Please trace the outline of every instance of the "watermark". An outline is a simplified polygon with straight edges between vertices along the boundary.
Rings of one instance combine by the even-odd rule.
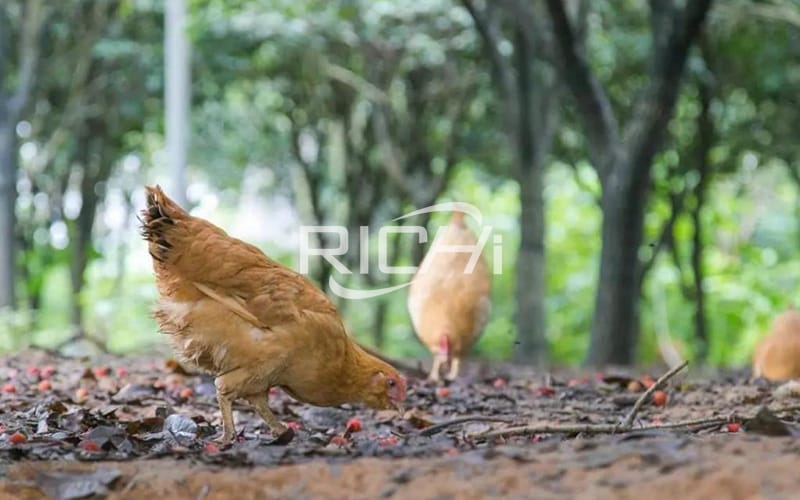
[[[357,238],[359,256],[357,269],[350,269],[340,258],[349,252],[351,244],[351,235],[347,228],[342,226],[300,226],[299,271],[303,274],[309,274],[311,257],[322,258],[338,273],[344,275],[366,275],[370,273],[370,241],[373,234],[369,226],[360,226]],[[447,202],[419,209],[396,218],[390,222],[395,222],[422,214],[437,212],[459,212],[474,219],[480,230],[475,245],[449,245],[440,242],[448,228],[440,227],[428,251],[428,255],[439,253],[463,253],[471,255],[462,272],[469,275],[474,271],[490,239],[492,240],[492,272],[499,275],[502,271],[502,236],[498,234],[492,235],[492,226],[482,224],[483,218],[479,209],[473,205],[461,202]],[[422,226],[394,225],[383,225],[377,232],[377,261],[378,271],[385,275],[401,275],[407,277],[407,281],[397,285],[372,289],[359,289],[346,287],[331,274],[328,284],[330,291],[340,297],[350,300],[366,299],[388,294],[409,286],[413,276],[418,270],[418,266],[394,266],[390,264],[390,243],[393,236],[401,237],[407,235],[416,239],[416,244],[424,244],[428,242],[428,230]],[[327,239],[336,241],[336,246],[319,248],[314,246],[312,235],[333,235]],[[424,258],[419,273],[428,272],[432,259]],[[324,238],[317,238],[321,243]]]

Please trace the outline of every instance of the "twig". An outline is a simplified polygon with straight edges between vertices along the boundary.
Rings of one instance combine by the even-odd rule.
[[[120,493],[120,497],[124,498],[127,494],[137,483],[139,478],[139,474],[137,472],[131,479],[122,490]]]
[[[424,428],[419,433],[420,436],[431,436],[438,433],[447,428],[453,426],[471,422],[497,422],[512,423],[515,419],[506,417],[484,416],[477,415],[475,416],[470,416],[460,417]]]
[[[632,428],[635,418],[642,406],[654,392],[660,388],[671,378],[686,367],[688,364],[688,360],[673,368],[663,375],[649,388],[648,388],[636,402],[623,423],[621,427],[625,429],[629,429]]]
[[[477,433],[471,437],[487,439],[517,435],[538,434],[622,434],[641,431],[688,428],[703,426],[719,425],[739,419],[733,415],[727,417],[714,417],[702,419],[696,419],[664,424],[656,424],[638,427],[622,427],[617,424],[594,424],[574,425],[570,424],[564,425],[555,424],[535,425],[530,425],[493,430],[482,433]]]

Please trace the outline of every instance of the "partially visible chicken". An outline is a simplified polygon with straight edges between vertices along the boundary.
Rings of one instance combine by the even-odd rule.
[[[213,374],[222,418],[222,441],[229,444],[234,434],[232,402],[239,398],[247,399],[279,439],[289,442],[293,433],[275,417],[268,405],[268,389],[274,386],[280,387],[297,400],[319,406],[333,406],[348,402],[361,403],[374,408],[398,407],[405,398],[406,382],[393,367],[365,352],[350,339],[335,307],[327,297],[305,277],[270,259],[254,246],[229,236],[221,229],[202,219],[191,216],[156,187],[147,187],[147,206],[142,212],[142,233],[149,244],[160,297],[154,315],[162,332],[167,334],[177,354],[185,361]]]
[[[463,212],[455,212],[443,234],[435,239],[413,279],[408,293],[408,309],[417,335],[434,356],[429,379],[439,380],[442,366],[449,364],[447,379],[452,380],[458,376],[461,360],[468,352],[479,337],[489,318],[491,304],[490,299],[491,279],[482,254],[478,259],[472,272],[466,272],[472,254],[467,252],[457,252],[443,248],[449,246],[475,246],[478,240],[463,220]]]
[[[759,341],[754,352],[753,363],[753,376],[758,377],[764,377],[771,380],[783,380],[800,378],[800,313],[794,307],[790,307],[774,319],[769,333]]]

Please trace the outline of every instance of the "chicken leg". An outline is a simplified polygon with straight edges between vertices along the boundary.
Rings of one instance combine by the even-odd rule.
[[[455,380],[458,376],[460,368],[460,357],[453,357],[450,361],[450,365],[448,374],[446,375],[446,379],[450,381]]]
[[[258,414],[265,422],[273,434],[277,436],[286,432],[287,428],[272,412],[268,405],[268,400],[266,394],[247,396],[248,401],[252,404]]]
[[[221,413],[222,427],[222,434],[220,441],[223,446],[227,446],[232,440],[234,432],[234,426],[232,408],[232,400],[227,397],[217,388],[217,395],[218,405]]]
[[[444,361],[441,356],[435,355],[433,359],[432,366],[428,379],[429,380],[437,382],[440,380],[440,375],[441,367]]]

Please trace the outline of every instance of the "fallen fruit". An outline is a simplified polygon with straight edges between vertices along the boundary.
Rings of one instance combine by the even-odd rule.
[[[79,445],[80,448],[86,451],[93,452],[97,452],[101,451],[101,447],[95,442],[90,440],[84,440],[86,441],[81,441]]]
[[[441,387],[437,389],[437,395],[444,398],[449,396],[450,394],[450,389],[446,387]]]
[[[53,365],[49,365],[42,368],[41,372],[41,376],[44,378],[48,378],[52,376],[56,373],[56,369]]]
[[[9,441],[14,444],[20,444],[26,442],[27,440],[26,436],[20,432],[15,432],[9,436]]]
[[[301,424],[298,422],[297,422],[291,421],[293,422],[289,422],[286,424],[288,428],[295,430],[298,430],[302,428]]]
[[[493,385],[494,388],[502,388],[506,386],[507,382],[504,378],[500,377],[499,377],[494,380]]]
[[[38,367],[33,366],[29,366],[26,371],[29,376],[33,377],[37,377],[40,375],[40,371]]]
[[[652,401],[655,406],[663,406],[667,404],[668,398],[665,392],[661,390],[656,390],[652,395]]]
[[[182,389],[179,394],[180,397],[185,399],[193,396],[194,392],[192,389],[187,387]]]
[[[6,384],[2,386],[2,392],[7,393],[15,393],[16,391],[16,387],[12,384]]]
[[[219,451],[219,447],[214,443],[209,442],[204,445],[204,450],[208,453],[216,453]]]
[[[397,436],[393,435],[392,435],[379,439],[379,445],[383,447],[385,447],[392,446],[397,444],[399,440],[398,440]]]
[[[633,380],[628,383],[627,387],[627,391],[637,393],[642,391],[643,390],[643,386],[640,382],[636,380]]]
[[[536,389],[537,393],[542,396],[551,396],[556,394],[556,390],[551,387],[547,386],[541,386]]]
[[[641,384],[643,385],[645,389],[649,389],[651,387],[655,384],[655,381],[651,376],[647,375],[643,375],[640,379]]]
[[[75,392],[75,398],[78,400],[83,400],[89,397],[89,391],[85,388],[78,388]]]
[[[52,389],[52,385],[50,381],[46,379],[40,381],[38,385],[38,389],[41,391],[48,391]]]
[[[347,437],[337,435],[333,436],[329,442],[329,444],[331,444],[339,446],[343,446],[347,445],[348,441]]]
[[[361,431],[362,427],[361,421],[357,418],[353,417],[347,421],[346,427],[346,431],[347,430],[351,432],[357,432]]]
[[[97,378],[104,377],[110,375],[111,371],[109,367],[105,366],[100,366],[102,367],[97,367],[93,369],[93,373]]]
[[[740,431],[742,426],[738,423],[736,422],[732,422],[727,424],[727,431],[730,433],[735,433]]]
[[[123,367],[118,367],[116,371],[118,379],[119,378],[123,378],[129,375],[129,372],[127,368]]]

